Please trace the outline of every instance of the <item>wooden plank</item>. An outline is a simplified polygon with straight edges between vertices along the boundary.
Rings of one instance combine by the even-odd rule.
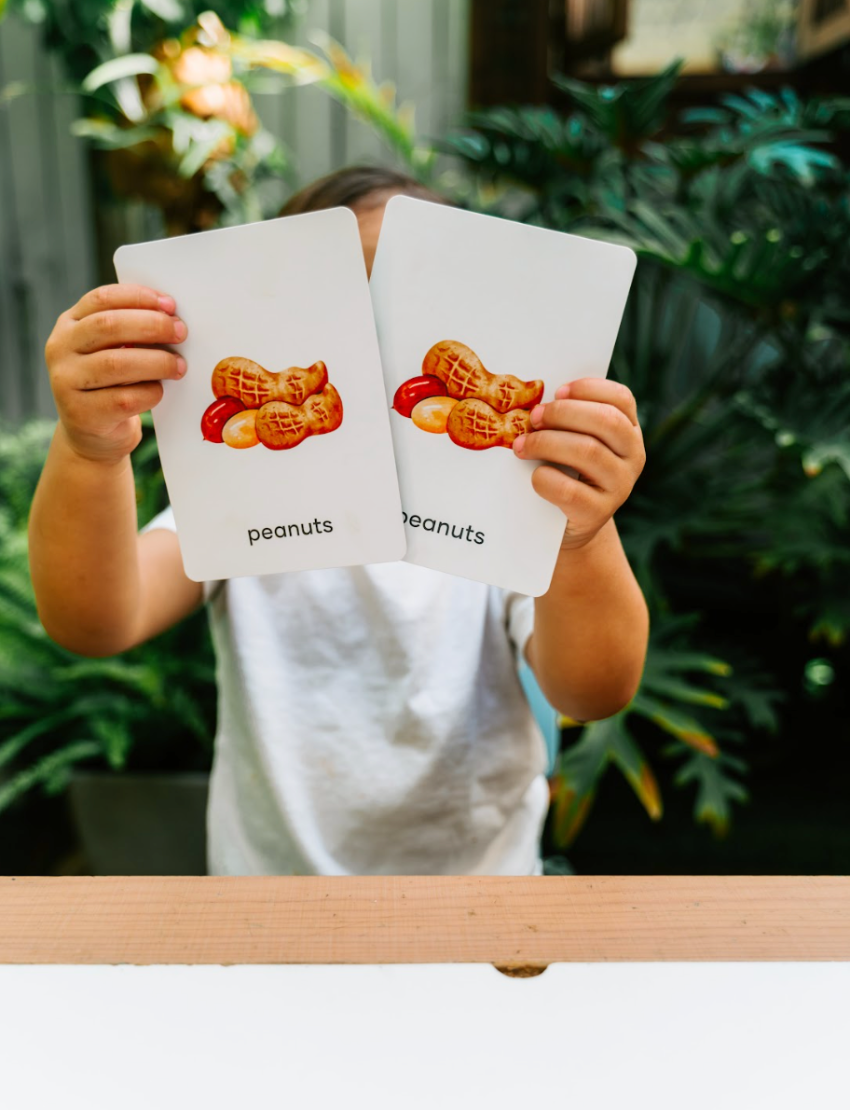
[[[185,964],[487,963],[532,973],[555,961],[671,961],[850,960],[850,879],[843,877],[556,877],[181,878],[0,878],[0,963],[135,964]]]

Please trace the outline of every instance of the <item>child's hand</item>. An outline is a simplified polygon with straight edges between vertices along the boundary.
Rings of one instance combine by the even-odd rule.
[[[645,452],[633,394],[625,385],[603,379],[583,378],[561,387],[556,392],[556,400],[536,406],[531,413],[531,423],[537,430],[518,438],[513,445],[514,452],[523,459],[537,459],[573,468],[581,477],[572,479],[554,466],[538,466],[532,477],[532,484],[538,494],[562,509],[568,520],[563,546],[582,547],[596,535],[628,497],[645,464]]]
[[[187,367],[183,359],[160,346],[180,343],[187,335],[186,325],[175,316],[175,300],[148,288],[134,285],[119,284],[100,287],[86,294],[76,305],[60,316],[44,350],[60,420],[70,445],[80,456],[97,461],[116,462],[128,455],[141,441],[140,414],[154,407],[162,397],[162,379],[182,377]]]

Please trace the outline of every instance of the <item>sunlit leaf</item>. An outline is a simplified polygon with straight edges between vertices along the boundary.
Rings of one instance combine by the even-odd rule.
[[[141,74],[156,74],[159,64],[156,59],[147,54],[128,54],[107,61],[91,71],[82,83],[83,92],[91,93],[107,84],[124,78],[137,76]]]

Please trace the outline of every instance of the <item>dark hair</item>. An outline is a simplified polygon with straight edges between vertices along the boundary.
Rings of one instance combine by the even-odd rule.
[[[340,169],[316,181],[297,192],[289,199],[281,210],[280,215],[287,216],[337,207],[368,207],[369,197],[375,198],[382,194],[402,194],[439,203],[447,203],[446,199],[408,175],[386,168],[359,165]]]

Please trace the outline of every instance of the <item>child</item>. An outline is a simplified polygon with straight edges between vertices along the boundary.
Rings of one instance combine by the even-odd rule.
[[[131,453],[141,438],[139,414],[159,403],[163,379],[179,379],[188,371],[184,360],[162,346],[178,347],[188,332],[169,293],[130,285],[96,288],[60,317],[45,350],[60,419],[34,501],[30,525],[31,570],[41,618],[53,639],[81,655],[103,656],[121,652],[163,631],[207,600],[218,662],[219,714],[208,816],[209,871],[213,874],[540,874],[539,839],[547,809],[546,750],[517,680],[516,655],[523,654],[553,706],[578,720],[597,719],[616,713],[639,685],[649,627],[645,603],[623,553],[612,518],[642,470],[644,454],[634,399],[627,387],[592,378],[571,382],[532,412],[533,431],[513,444],[518,457],[575,467],[581,481],[543,464],[533,472],[533,490],[562,509],[568,520],[551,588],[538,600],[402,563],[236,579],[202,586],[185,577],[170,509],[137,536]],[[439,200],[403,174],[361,168],[338,172],[293,197],[283,214],[345,205],[357,215],[367,269],[371,268],[385,204],[397,193]]]

